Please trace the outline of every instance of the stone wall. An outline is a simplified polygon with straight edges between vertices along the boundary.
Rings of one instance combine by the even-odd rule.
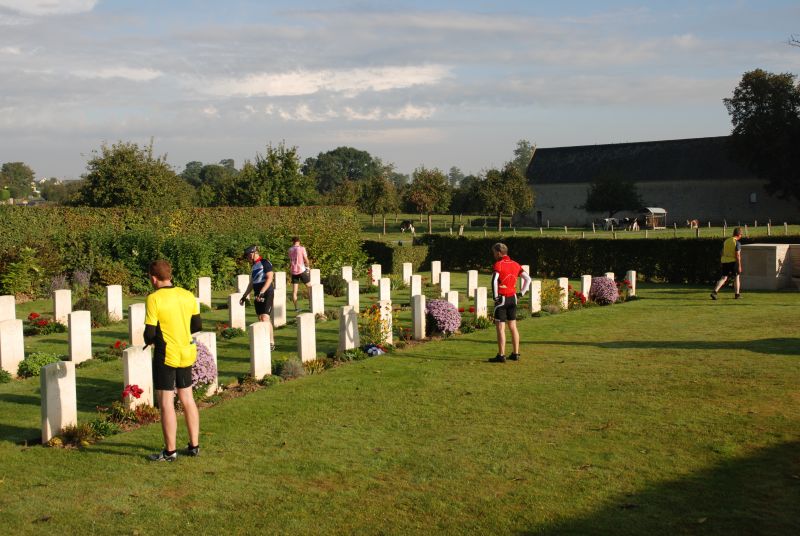
[[[724,218],[730,226],[740,222],[752,222],[756,220],[764,224],[770,219],[776,226],[784,222],[795,223],[800,222],[800,214],[797,203],[778,199],[768,195],[764,189],[764,181],[739,179],[735,181],[717,180],[637,183],[637,188],[646,206],[665,208],[669,225],[675,222],[680,226],[684,225],[686,220],[697,219],[703,224],[710,220],[713,225],[721,225]],[[608,214],[588,213],[580,207],[585,203],[589,183],[563,183],[533,185],[536,196],[536,205],[523,221],[526,225],[540,226],[537,212],[541,211],[541,225],[546,226],[549,219],[551,226],[589,226],[593,219],[606,217]],[[755,194],[755,202],[751,202],[751,194]]]

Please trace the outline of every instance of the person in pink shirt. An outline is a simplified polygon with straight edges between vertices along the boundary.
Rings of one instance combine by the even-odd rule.
[[[292,299],[296,313],[298,311],[297,300],[298,289],[300,281],[308,287],[310,284],[310,262],[305,247],[301,245],[299,237],[293,237],[291,246],[288,251],[290,266],[291,279],[293,287]]]

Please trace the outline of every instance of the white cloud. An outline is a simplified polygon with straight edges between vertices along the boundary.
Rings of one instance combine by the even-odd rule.
[[[287,73],[271,74],[267,73],[253,74],[237,79],[226,79],[213,81],[205,87],[209,93],[220,96],[269,96],[273,97],[309,95],[323,91],[342,93],[348,96],[354,96],[367,91],[384,91],[407,88],[415,86],[436,84],[450,76],[450,67],[438,65],[362,68],[339,70],[301,70]]]
[[[375,121],[380,120],[382,116],[382,112],[380,108],[374,108],[365,112],[360,112],[349,107],[344,108],[343,116],[348,120],[367,121]]]
[[[215,106],[211,105],[202,109],[202,113],[207,116],[209,117],[213,117],[217,118],[220,117],[219,111],[218,110]]]
[[[408,104],[396,112],[387,115],[388,118],[394,120],[418,120],[430,118],[435,112],[435,108],[426,106],[419,107],[411,104]]]
[[[71,14],[91,11],[97,3],[97,0],[0,0],[0,7],[9,9],[16,12],[36,16],[42,15]]]
[[[335,112],[329,111],[321,113],[314,112],[308,104],[301,104],[292,109],[279,109],[278,114],[283,120],[290,121],[309,122],[314,123],[319,122],[323,122],[336,117]]]
[[[143,68],[118,67],[116,68],[109,68],[94,70],[79,70],[74,72],[75,75],[82,78],[95,78],[102,79],[121,78],[141,82],[150,81],[162,76],[162,72],[153,69]]]
[[[20,55],[22,52],[20,48],[18,47],[11,46],[8,46],[4,47],[0,47],[0,55]]]
[[[334,137],[337,143],[342,143],[351,144],[355,143],[386,144],[419,144],[436,143],[446,140],[445,134],[440,130],[432,128],[386,128],[384,129],[371,129],[347,130],[339,131]]]

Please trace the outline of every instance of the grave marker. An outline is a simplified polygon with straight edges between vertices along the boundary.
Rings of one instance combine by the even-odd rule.
[[[392,317],[392,305],[390,300],[379,301],[379,305],[381,328],[384,344],[393,345],[393,337],[392,330],[393,332]]]
[[[68,328],[69,360],[77,365],[92,358],[91,331],[91,315],[90,311],[72,311],[68,317]]]
[[[591,275],[581,275],[581,293],[588,298],[591,287],[591,283],[592,277]]]
[[[285,292],[287,288],[287,273],[284,271],[277,271],[279,272],[274,272],[275,290],[281,289]]]
[[[360,347],[360,340],[358,326],[358,309],[352,306],[342,306],[339,322],[339,338],[338,351],[343,352]]]
[[[142,405],[154,406],[154,394],[152,360],[152,345],[145,349],[141,346],[130,346],[123,351],[122,359],[123,365],[123,386],[135,385],[142,389],[142,393],[138,399],[134,397],[126,397],[124,402],[129,409],[133,409],[137,406]]]
[[[410,295],[413,300],[413,296],[422,295],[422,288],[421,275],[412,275],[411,280],[410,291]]]
[[[199,277],[198,280],[198,294],[197,296],[201,304],[211,307],[211,277]]]
[[[476,290],[478,286],[478,270],[469,270],[467,273],[467,296],[472,299]]]
[[[453,305],[458,309],[459,307],[459,295],[458,291],[448,291],[446,295],[446,297],[447,301]]]
[[[391,301],[391,280],[385,277],[380,279],[379,290],[379,301]]]
[[[120,322],[123,318],[123,298],[122,287],[119,285],[110,285],[106,287],[106,300],[108,319],[112,322]]]
[[[604,276],[612,281],[616,280],[615,279],[615,273],[613,272],[606,272]]]
[[[360,302],[359,281],[355,280],[348,283],[347,305],[353,307],[356,311],[360,311]]]
[[[324,314],[324,289],[322,284],[314,284],[309,287],[310,293],[310,312],[315,315],[318,314]]]
[[[475,291],[475,318],[488,318],[487,305],[487,287],[478,287]]]
[[[420,294],[412,296],[412,320],[413,340],[421,340],[425,339],[426,333],[426,300],[424,295]]]
[[[532,280],[530,289],[531,295],[531,300],[530,309],[531,313],[539,313],[541,310],[541,288],[542,284],[541,280]]]
[[[440,281],[441,267],[441,261],[431,261],[431,284],[438,285]]]
[[[244,294],[247,288],[250,283],[250,276],[246,274],[240,274],[236,276],[236,288],[238,293]]]
[[[16,319],[15,302],[15,295],[4,295],[0,297],[0,321],[11,320]]]
[[[62,324],[66,325],[68,321],[68,317],[72,310],[71,295],[71,290],[67,289],[60,289],[55,291],[53,296],[54,302],[54,320]]]
[[[344,281],[348,282],[352,281],[353,277],[352,276],[352,266],[343,266],[341,269],[341,276]]]
[[[560,304],[562,308],[566,310],[568,308],[569,290],[569,281],[567,277],[558,278],[558,284],[561,290],[560,295]]]
[[[311,313],[303,313],[297,316],[297,348],[298,354],[303,362],[316,360],[315,321],[315,315]]]
[[[281,327],[287,324],[287,293],[286,288],[278,289],[276,288],[274,292],[273,303],[272,316],[271,320],[274,327]]]
[[[371,267],[371,279],[370,284],[373,286],[378,286],[380,280],[382,276],[382,268],[380,264],[372,264]]]
[[[245,305],[239,304],[243,294],[237,293],[229,294],[228,303],[228,309],[229,325],[230,327],[244,330],[246,327],[246,312]]]
[[[23,321],[18,319],[0,320],[0,369],[4,370],[13,376],[17,375],[19,364],[24,358],[24,334]]]
[[[309,284],[312,285],[317,285],[321,284],[321,273],[319,269],[311,269],[310,272],[310,280]]]
[[[129,305],[129,316],[128,320],[129,328],[129,336],[131,345],[136,346],[144,346],[144,335],[146,311],[146,307],[145,303],[138,303]]]
[[[42,443],[45,444],[62,431],[66,426],[73,426],[77,424],[77,401],[75,363],[62,361],[41,367],[40,376],[41,408],[41,433]]]
[[[271,375],[271,353],[269,327],[268,322],[254,322],[248,327],[250,347],[250,375],[257,380],[261,380],[267,375]]]
[[[441,297],[446,297],[448,292],[450,291],[450,272],[441,272],[440,275],[440,283],[439,281],[441,293]]]
[[[412,263],[408,262],[404,262],[402,265],[402,273],[403,281],[406,285],[410,284],[412,273],[413,275],[413,267]]]
[[[630,285],[629,296],[636,296],[637,272],[633,270],[629,270],[626,275],[626,279],[629,281]]]

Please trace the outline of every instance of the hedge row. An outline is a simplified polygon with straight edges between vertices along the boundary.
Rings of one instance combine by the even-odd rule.
[[[173,263],[176,284],[191,289],[196,288],[197,276],[212,276],[215,288],[229,288],[236,273],[248,273],[248,266],[242,257],[243,247],[257,243],[279,270],[288,267],[287,251],[292,235],[300,236],[316,266],[325,274],[336,271],[342,264],[362,265],[366,258],[360,247],[360,228],[356,213],[348,208],[330,207],[281,208],[277,207],[225,208],[198,208],[161,212],[127,208],[109,209],[46,207],[1,207],[0,214],[0,292],[38,296],[47,295],[52,278],[60,274],[73,274],[76,270],[89,272],[95,284],[122,284],[128,291],[140,293],[148,291],[146,269],[151,260],[163,256]]]
[[[380,264],[388,273],[397,274],[402,274],[402,265],[406,262],[411,262],[414,272],[430,268],[430,261],[428,258],[428,247],[419,245],[396,245],[384,242],[374,241],[364,241],[363,248],[370,262]]]
[[[546,277],[577,276],[584,274],[600,274],[610,271],[620,274],[632,269],[649,280],[677,283],[708,284],[718,279],[722,238],[630,239],[584,239],[520,237],[507,237],[502,240],[508,245],[511,257],[523,264],[529,264],[533,274]],[[431,260],[442,260],[444,269],[459,271],[475,269],[489,271],[493,261],[490,248],[498,239],[455,237],[440,235],[426,235],[415,239],[415,243],[428,247],[428,256],[422,264],[429,267]],[[750,239],[742,239],[742,243],[800,243],[800,235]]]

